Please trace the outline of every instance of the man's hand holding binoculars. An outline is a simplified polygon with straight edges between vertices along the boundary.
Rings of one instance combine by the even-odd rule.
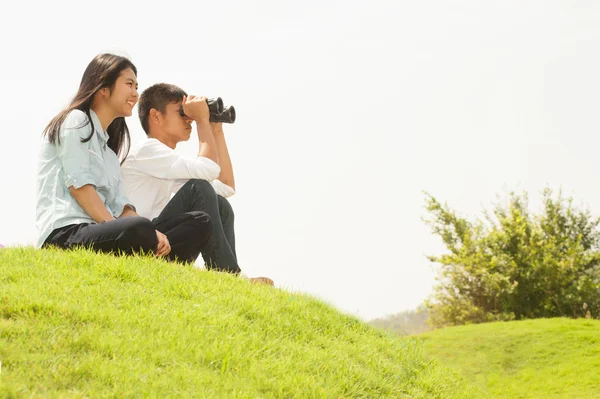
[[[189,95],[184,97],[180,111],[181,116],[190,118],[196,122],[197,129],[200,147],[199,149],[198,156],[209,158],[218,164],[218,158],[216,146],[210,122],[210,114],[209,105],[206,98],[202,96]]]
[[[209,122],[210,114],[208,105],[206,99],[207,97],[190,95],[183,98],[182,107],[182,111],[184,115],[197,122],[197,124]]]
[[[236,119],[235,107],[231,106],[225,107],[220,97],[212,98],[191,95],[184,97],[180,111],[181,117],[187,117],[195,121],[197,126],[200,145],[198,155],[209,158],[217,163],[221,168],[221,173],[218,179],[232,188],[234,188],[233,172],[229,155],[222,128],[222,123],[234,123]]]
[[[232,105],[228,106],[224,106],[223,100],[219,97],[213,98],[190,96],[188,97],[184,97],[184,102],[180,110],[180,115],[183,117],[187,116],[193,119],[192,115],[186,114],[186,109],[183,105],[187,102],[186,98],[200,99],[197,101],[205,101],[208,107],[209,113],[209,121],[215,123],[219,122],[226,123],[235,123],[236,117],[236,113],[235,109]]]

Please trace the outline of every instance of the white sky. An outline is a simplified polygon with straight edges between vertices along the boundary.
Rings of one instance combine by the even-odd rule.
[[[271,276],[279,286],[315,295],[343,311],[368,319],[415,307],[431,293],[436,269],[424,256],[442,251],[444,247],[423,223],[424,189],[466,215],[475,215],[507,189],[527,190],[535,206],[545,185],[564,191],[597,212],[600,208],[597,168],[600,96],[600,3],[590,0],[547,0],[301,1],[110,2],[11,2],[0,6],[0,108],[2,112],[0,242],[5,245],[33,245],[35,241],[35,175],[38,138],[46,124],[74,96],[84,69],[95,55],[106,51],[129,55],[138,68],[140,90],[158,82],[174,83],[196,95],[219,96],[236,107],[238,122],[225,128],[236,174],[237,195],[230,200],[235,208],[238,255],[244,274]],[[135,115],[128,120],[134,143],[145,136]],[[195,154],[198,139],[180,146],[182,152]]]

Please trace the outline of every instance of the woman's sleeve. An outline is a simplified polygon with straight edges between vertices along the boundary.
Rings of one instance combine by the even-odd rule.
[[[122,180],[119,180],[118,185],[115,196],[113,200],[109,205],[110,210],[111,210],[114,217],[117,218],[123,213],[125,206],[131,207],[133,211],[137,211],[135,207],[129,200],[125,195],[123,187]]]
[[[59,140],[55,142],[58,157],[62,165],[63,170],[65,174],[65,184],[67,188],[72,186],[77,189],[87,184],[92,184],[95,188],[97,184],[90,169],[90,157],[95,156],[102,157],[91,150],[91,140],[82,144],[82,139],[87,138],[91,132],[91,124],[88,120],[86,115],[82,111],[74,110],[68,115],[60,129],[59,136]]]

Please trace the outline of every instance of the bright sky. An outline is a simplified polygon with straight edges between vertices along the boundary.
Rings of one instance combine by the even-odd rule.
[[[600,121],[600,3],[592,0],[475,0],[301,1],[128,2],[111,0],[99,2],[12,2],[0,11],[2,140],[0,159],[3,186],[0,207],[0,243],[7,245],[33,245],[35,241],[35,188],[37,144],[45,124],[74,96],[85,67],[96,54],[106,51],[129,55],[137,67],[140,90],[158,82],[176,83],[194,95],[219,96],[237,108],[237,122],[225,128],[236,175],[238,193],[231,200],[236,212],[236,239],[239,260],[245,275],[269,275],[278,286],[315,295],[345,312],[369,319],[415,307],[431,293],[436,269],[425,257],[443,251],[443,246],[422,222],[425,190],[466,215],[476,215],[501,193],[512,189],[528,191],[534,206],[543,187],[561,188],[599,214],[600,200],[597,174]],[[128,121],[134,143],[145,137],[135,113]],[[177,149],[192,156],[197,148],[197,138]]]

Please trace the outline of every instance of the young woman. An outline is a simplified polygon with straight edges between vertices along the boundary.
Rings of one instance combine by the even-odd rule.
[[[39,157],[36,221],[39,234],[38,247],[55,246],[62,248],[85,247],[104,252],[131,254],[153,252],[157,255],[184,259],[196,251],[198,235],[208,236],[211,232],[210,218],[205,214],[190,218],[169,233],[174,238],[170,241],[166,235],[156,230],[151,221],[137,215],[135,208],[124,195],[121,179],[119,156],[124,160],[129,150],[129,132],[124,118],[131,115],[138,98],[137,83],[137,68],[126,58],[111,54],[100,54],[91,61],[84,73],[77,93],[71,103],[52,120],[44,131],[44,138]]]

